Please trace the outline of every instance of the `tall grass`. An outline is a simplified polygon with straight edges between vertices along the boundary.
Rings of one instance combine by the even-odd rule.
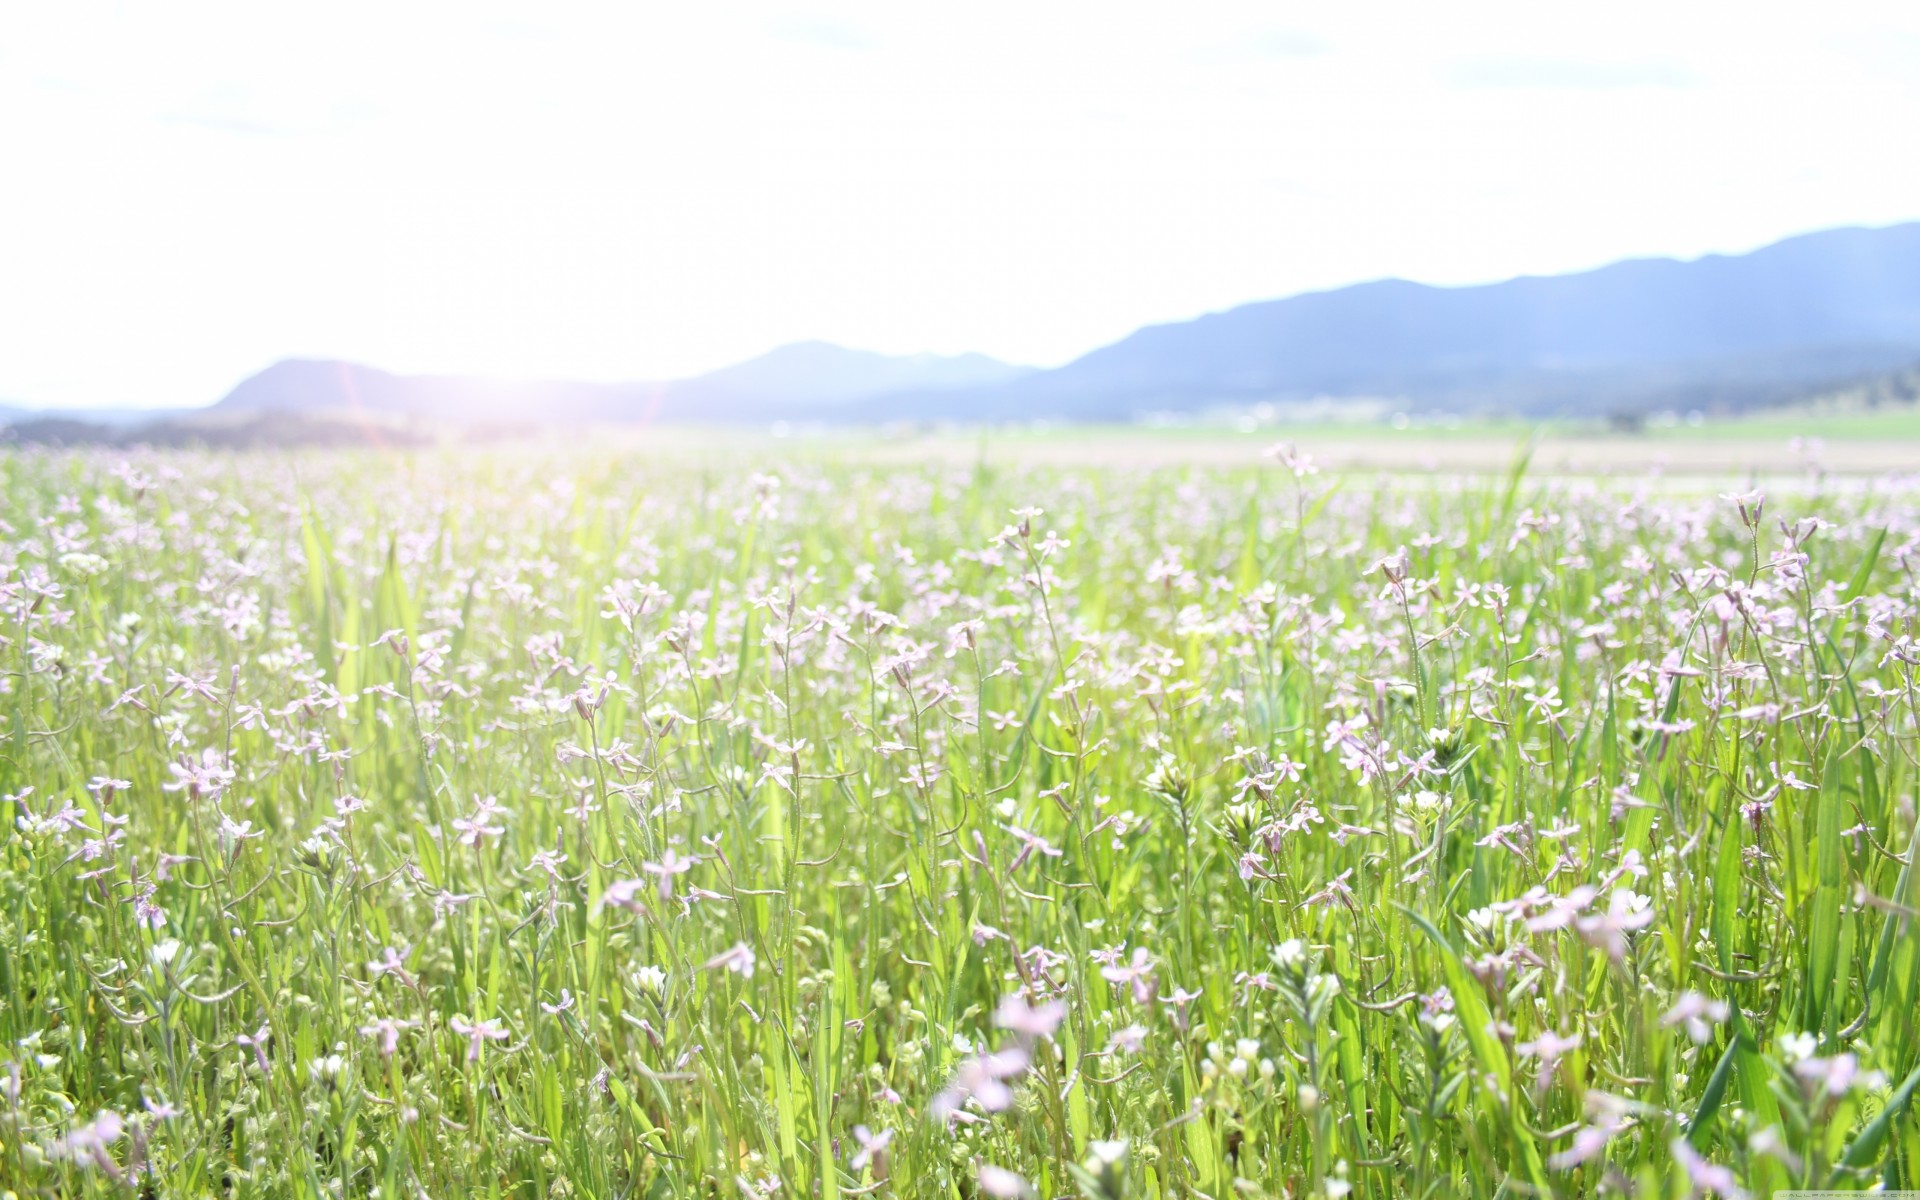
[[[1915,488],[1806,478],[1759,493],[1639,483],[1316,475],[1305,460],[1208,473],[668,462],[583,450],[574,456],[105,457],[17,452],[0,458],[0,812],[0,1189],[24,1196],[1157,1196],[1762,1195],[1779,1186],[1920,1186],[1920,936],[1916,936]]]

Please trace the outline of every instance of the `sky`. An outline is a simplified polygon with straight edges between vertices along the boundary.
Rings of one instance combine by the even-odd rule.
[[[0,402],[34,406],[169,406],[211,403],[242,378],[283,357],[340,357],[400,371],[597,380],[671,379],[812,337],[889,353],[974,351],[1053,366],[1148,324],[1388,275],[1452,285],[1593,267],[1623,257],[1745,251],[1799,231],[1920,218],[1920,5],[1827,3],[1376,3],[883,2],[832,4],[623,3],[107,4],[63,0],[0,12]]]

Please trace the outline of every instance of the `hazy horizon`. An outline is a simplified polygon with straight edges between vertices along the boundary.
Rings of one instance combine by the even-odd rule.
[[[1089,6],[934,13],[843,4],[643,14],[602,6],[334,10],[308,18],[225,5],[152,12],[77,5],[0,20],[0,146],[27,184],[0,198],[0,316],[12,335],[0,362],[0,402],[34,407],[192,407],[280,358],[341,358],[397,372],[594,381],[686,378],[806,339],[888,354],[976,352],[1021,365],[1054,367],[1147,325],[1387,276],[1451,286],[1582,270],[1629,258],[1741,253],[1798,233],[1919,217],[1920,164],[1899,151],[1920,113],[1920,12],[1863,4],[1819,13],[1711,4],[1676,12],[1652,4],[1574,14],[1506,4],[1465,17],[1401,3],[1319,12],[1215,4],[1171,23]]]
[[[395,371],[378,362],[358,362],[354,365],[403,377],[443,377],[472,380],[478,383],[506,386],[560,382],[594,384],[628,384],[693,382],[711,374],[779,358],[782,352],[816,346],[899,359],[933,359],[953,361],[974,357],[994,358],[978,351],[883,351],[813,337],[766,347],[744,358],[720,364],[716,367],[686,375],[644,379],[617,377],[599,378],[488,374],[454,371]],[[1380,276],[1284,296],[1251,298],[1215,311],[1144,324],[1138,329],[1177,324],[1240,307],[1389,280],[1398,280],[1445,289],[1469,288],[1539,276],[1509,276],[1498,280],[1435,284],[1424,280],[1406,280],[1400,276]],[[189,410],[214,406],[231,393],[231,388],[205,398],[171,406],[128,404],[81,404],[57,406],[26,405],[0,396],[0,406],[11,405],[34,411],[62,412],[117,411],[144,408]],[[1616,260],[1587,270],[1634,261],[1668,261],[1691,262],[1714,257],[1736,257],[1743,252],[1708,251],[1696,256],[1637,256]],[[289,354],[236,377],[236,386],[273,366],[294,362],[350,362],[354,360]],[[1890,228],[1919,222],[1896,222],[1881,226],[1845,226],[1795,233],[1751,249],[1760,249],[1794,238],[1851,228]],[[1065,363],[1040,365],[993,360],[1021,370],[1047,370]],[[1105,342],[1088,348],[1089,352],[1114,344]],[[1065,362],[1076,361],[1082,355],[1074,355]],[[1581,269],[1567,274],[1582,274]]]

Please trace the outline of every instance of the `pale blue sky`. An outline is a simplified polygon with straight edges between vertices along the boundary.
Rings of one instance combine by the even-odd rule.
[[[1575,269],[1625,256],[1746,250],[1795,231],[1920,217],[1920,5],[1831,3],[1345,4],[901,3],[781,5],[661,4],[96,4],[65,0],[0,14],[0,402],[89,405],[201,404],[281,356],[340,356],[401,370],[619,380],[693,373],[813,336],[887,352],[978,350],[1016,361],[1052,365],[1153,322],[1388,274],[1447,284]]]

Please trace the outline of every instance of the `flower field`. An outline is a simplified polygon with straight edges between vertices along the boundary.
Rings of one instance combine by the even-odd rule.
[[[1797,474],[1751,483],[1323,472],[1286,447],[1242,467],[1176,470],[648,457],[619,451],[225,456],[0,451],[0,1190],[21,1197],[1151,1197],[1764,1196],[1781,1187],[1920,1187],[1920,881],[1915,881],[1920,482]]]

